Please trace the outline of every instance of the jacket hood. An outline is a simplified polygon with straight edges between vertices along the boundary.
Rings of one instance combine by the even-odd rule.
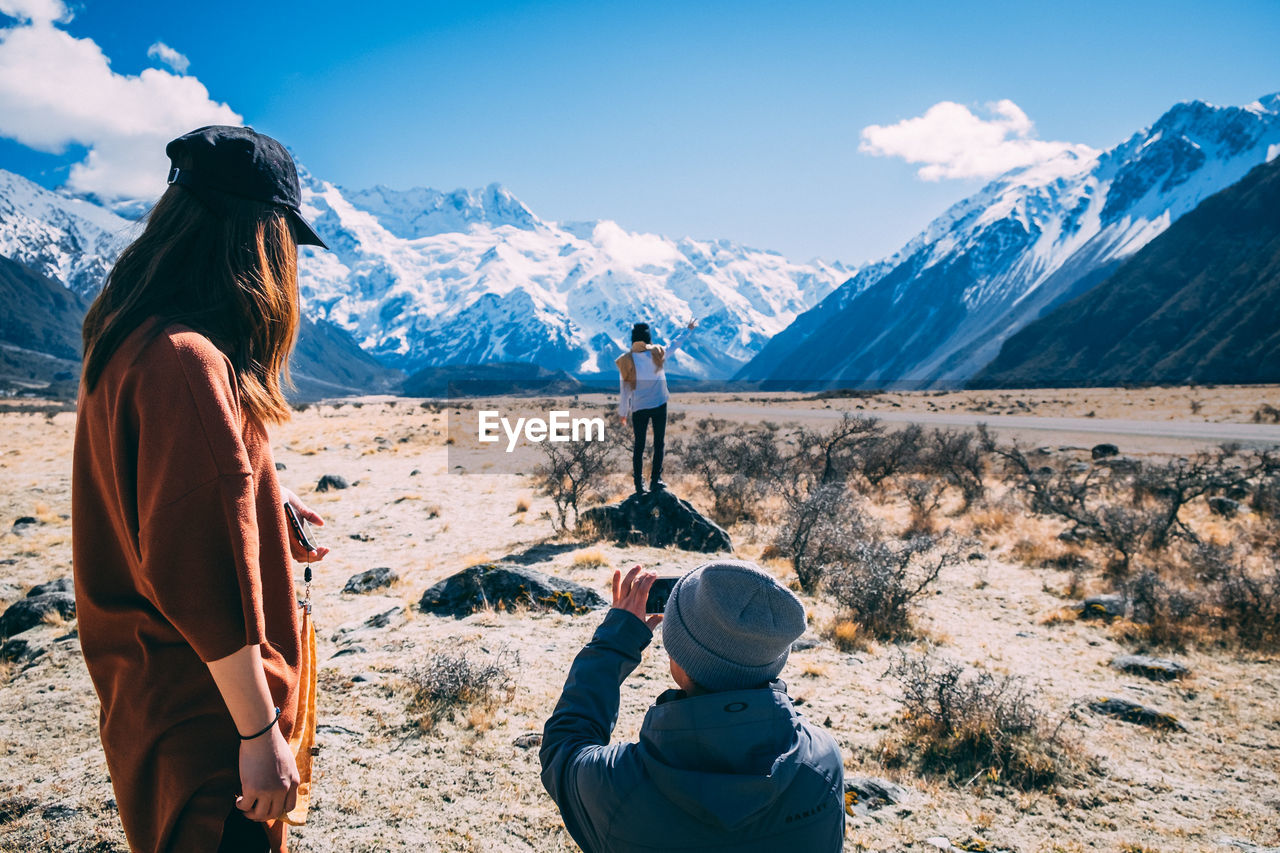
[[[648,712],[640,731],[639,754],[647,772],[657,789],[674,804],[698,819],[732,830],[743,825],[780,798],[802,765],[815,751],[810,736],[779,680],[769,687],[686,696],[680,691],[667,691]]]

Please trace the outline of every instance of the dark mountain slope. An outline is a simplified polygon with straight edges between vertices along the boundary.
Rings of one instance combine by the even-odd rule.
[[[1087,385],[1280,382],[1280,161],[1279,157],[1250,171],[1243,180],[1202,202],[1119,268],[1113,276],[1082,296],[1063,305],[1008,339],[997,357],[970,382],[973,387],[1011,387]]]

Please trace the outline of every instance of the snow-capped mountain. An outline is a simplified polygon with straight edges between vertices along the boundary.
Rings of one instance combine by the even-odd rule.
[[[1109,151],[1091,157],[1069,152],[1046,163],[1013,170],[951,208],[889,260],[868,267],[799,319],[739,373],[739,377],[790,383],[893,385],[953,384],[962,382],[991,361],[1009,336],[1062,301],[1085,292],[1204,199],[1241,179],[1251,168],[1280,154],[1280,93],[1242,107],[1219,107],[1196,101],[1177,104],[1152,125]]]
[[[25,178],[0,169],[0,256],[10,258],[47,277],[60,282],[82,296],[92,296],[101,285],[106,273],[119,253],[134,235],[137,224],[93,203],[45,189]]]
[[[299,272],[306,310],[347,330],[370,352],[390,364],[410,370],[448,363],[528,362],[581,374],[613,369],[612,360],[628,346],[632,322],[649,321],[658,340],[670,340],[687,319],[700,318],[701,328],[675,357],[675,372],[701,377],[728,377],[801,313],[814,305],[856,271],[839,264],[797,264],[775,253],[746,248],[728,241],[699,241],[628,232],[614,222],[556,223],[542,220],[504,188],[494,184],[482,190],[444,193],[429,189],[348,191],[303,172],[304,211],[333,251],[305,250]]]

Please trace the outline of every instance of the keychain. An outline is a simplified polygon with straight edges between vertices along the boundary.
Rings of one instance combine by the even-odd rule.
[[[284,505],[285,513],[291,527],[299,543],[309,554],[318,550],[314,542],[308,534],[308,529],[301,520],[292,506],[287,501]],[[303,607],[307,615],[311,614],[311,585],[313,573],[309,558],[304,570],[304,594]]]

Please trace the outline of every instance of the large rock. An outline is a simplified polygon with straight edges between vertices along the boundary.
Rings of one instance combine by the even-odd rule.
[[[33,597],[54,592],[74,593],[73,578],[65,576],[54,580],[34,586],[27,592],[26,597]]]
[[[1122,671],[1140,675],[1153,680],[1164,681],[1170,681],[1183,677],[1190,671],[1185,665],[1173,660],[1134,654],[1117,656],[1111,663],[1112,668]]]
[[[9,607],[0,618],[0,637],[11,637],[38,625],[54,614],[58,614],[64,619],[71,619],[75,617],[75,600],[72,594],[65,592],[50,592],[21,599]]]
[[[901,817],[910,814],[910,809],[903,806],[912,799],[911,792],[899,785],[883,778],[863,776],[845,778],[845,812],[852,816],[864,817],[892,806],[901,807],[895,810]]]
[[[1079,615],[1081,619],[1102,619],[1108,622],[1114,619],[1124,617],[1128,609],[1129,601],[1121,594],[1112,593],[1088,597],[1081,603]]]
[[[1118,447],[1114,444],[1108,443],[1102,443],[1094,446],[1091,450],[1091,455],[1094,460],[1102,459],[1119,455],[1120,451]]]
[[[732,550],[730,539],[725,530],[699,513],[688,503],[667,490],[632,495],[619,504],[595,507],[583,512],[579,520],[579,527],[597,532],[620,543],[662,547],[675,546],[684,550],[708,553]]]
[[[1242,504],[1238,501],[1228,497],[1222,496],[1214,496],[1207,499],[1208,506],[1212,513],[1227,518],[1232,518],[1239,514],[1242,508]]]
[[[1089,703],[1088,707],[1096,713],[1117,718],[1126,722],[1167,731],[1185,731],[1185,727],[1172,715],[1121,698],[1102,698]]]
[[[418,607],[423,612],[460,618],[489,607],[512,611],[521,606],[536,610],[556,610],[563,613],[579,614],[608,607],[608,603],[593,589],[522,566],[491,563],[470,567],[436,584],[424,592]]]
[[[377,567],[354,575],[349,579],[344,587],[342,592],[356,594],[365,593],[390,586],[399,579],[398,574],[392,569],[388,567]]]
[[[325,474],[318,480],[316,488],[316,492],[326,492],[332,490],[343,490],[349,488],[350,485],[346,478],[339,475],[331,474]]]

